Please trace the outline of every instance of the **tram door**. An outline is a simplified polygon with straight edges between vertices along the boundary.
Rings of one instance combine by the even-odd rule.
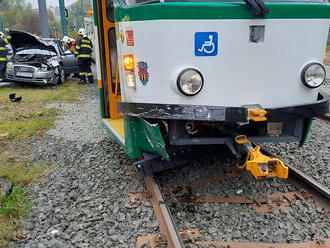
[[[101,68],[102,76],[102,83],[104,94],[104,110],[106,118],[112,120],[118,119],[122,117],[117,111],[117,102],[122,100],[121,99],[119,78],[118,57],[117,53],[116,36],[114,14],[113,0],[97,0],[98,25],[98,29],[100,45]]]

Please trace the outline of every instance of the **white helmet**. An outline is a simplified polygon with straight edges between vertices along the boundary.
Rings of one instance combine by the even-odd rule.
[[[82,29],[79,29],[78,34],[81,36],[86,36],[86,30],[84,28],[80,28]]]
[[[69,37],[68,36],[64,36],[62,41],[66,44],[70,42]]]
[[[7,37],[3,34],[5,33],[0,32],[0,38],[5,39]]]

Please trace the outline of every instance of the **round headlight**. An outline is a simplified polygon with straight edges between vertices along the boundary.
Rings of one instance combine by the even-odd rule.
[[[185,95],[190,96],[192,96],[198,94],[201,90],[203,86],[203,78],[201,73],[195,69],[184,69],[179,75],[177,79],[177,86],[180,92]]]
[[[317,63],[312,63],[305,66],[302,71],[301,78],[301,79],[304,84],[305,85],[310,88],[316,88],[322,85],[326,78],[326,73],[325,69],[321,64]]]

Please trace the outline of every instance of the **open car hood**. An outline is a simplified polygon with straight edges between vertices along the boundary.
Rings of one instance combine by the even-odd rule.
[[[52,52],[57,53],[55,48],[47,42],[36,36],[26,32],[17,30],[11,30],[10,34],[12,38],[11,39],[11,46],[13,50],[14,54],[20,51],[27,49],[37,49],[48,50]]]

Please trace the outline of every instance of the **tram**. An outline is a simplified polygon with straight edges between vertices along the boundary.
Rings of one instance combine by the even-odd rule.
[[[176,151],[181,149],[224,144],[237,156],[245,151],[246,157],[243,167],[251,171],[256,178],[274,177],[287,178],[288,169],[280,160],[263,155],[260,151],[260,147],[251,145],[268,142],[298,142],[303,145],[309,132],[313,117],[320,116],[328,112],[329,96],[319,91],[326,78],[324,58],[329,27],[329,3],[323,0],[254,0],[234,1],[212,0],[93,0],[93,7],[95,30],[98,40],[97,48],[98,78],[101,112],[104,124],[112,137],[119,142],[131,158],[159,156],[164,162],[172,160],[171,151]]]

